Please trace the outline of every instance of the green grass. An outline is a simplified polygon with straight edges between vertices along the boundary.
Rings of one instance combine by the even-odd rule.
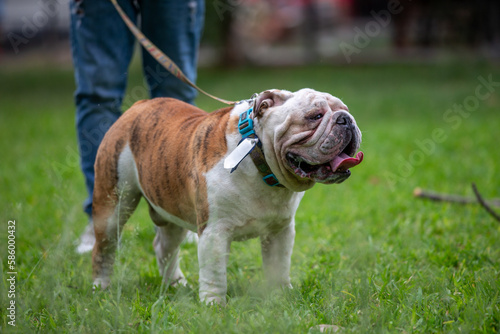
[[[482,63],[458,63],[445,65],[420,65],[339,67],[323,66],[299,68],[222,70],[204,69],[199,72],[199,86],[226,99],[243,99],[267,88],[298,89],[308,87],[329,92],[343,99],[355,116],[363,134],[364,163],[353,170],[352,178],[340,185],[317,186],[306,194],[297,214],[297,233],[292,262],[293,290],[270,292],[264,288],[259,245],[256,240],[233,244],[228,269],[228,304],[225,308],[204,306],[197,299],[198,264],[195,245],[184,245],[181,265],[191,287],[175,289],[162,287],[152,247],[154,231],[143,202],[126,226],[110,291],[91,293],[91,255],[80,256],[74,252],[74,243],[87,222],[80,207],[86,193],[78,165],[72,96],[74,87],[71,68],[0,69],[0,200],[2,277],[0,287],[0,332],[74,332],[95,333],[118,332],[269,333],[306,333],[312,327],[323,323],[342,326],[345,333],[433,333],[450,332],[498,333],[500,329],[500,227],[480,206],[429,202],[413,198],[412,191],[417,186],[471,197],[470,183],[475,181],[486,198],[500,195],[500,116],[500,87],[478,104],[460,124],[442,119],[449,108],[472,101],[480,76],[500,82],[500,68]],[[16,219],[16,282],[17,327],[7,325],[7,222]],[[133,67],[129,91],[142,85],[140,71]],[[197,104],[210,111],[221,105],[201,96]],[[431,140],[434,129],[441,129],[444,140]],[[426,142],[424,150],[415,142]]]

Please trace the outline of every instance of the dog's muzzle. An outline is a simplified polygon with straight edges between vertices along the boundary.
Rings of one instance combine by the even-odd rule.
[[[358,165],[363,161],[363,152],[356,153],[360,143],[359,132],[353,123],[350,115],[345,112],[339,111],[334,127],[322,142],[317,145],[314,149],[319,150],[326,160],[318,162],[309,161],[298,153],[292,152],[287,153],[286,157],[289,165],[296,175],[302,178],[307,178],[325,184],[340,183],[346,180],[351,174],[349,169]]]

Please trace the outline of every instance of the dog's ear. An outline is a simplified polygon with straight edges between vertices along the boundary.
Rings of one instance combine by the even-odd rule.
[[[292,95],[290,92],[281,90],[266,90],[258,95],[255,102],[254,113],[255,117],[261,117],[266,110],[272,107],[281,105]]]

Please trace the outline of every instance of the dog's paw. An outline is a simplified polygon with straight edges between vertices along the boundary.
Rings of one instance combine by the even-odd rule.
[[[221,296],[208,293],[200,293],[200,300],[209,306],[215,305],[224,306],[226,305],[226,300],[225,296]]]
[[[205,304],[209,306],[212,306],[217,305],[222,307],[226,306],[226,300],[225,298],[215,297],[210,297],[205,299]]]
[[[93,283],[93,292],[100,290],[104,290],[107,289],[110,284],[110,279],[108,278],[96,278]]]

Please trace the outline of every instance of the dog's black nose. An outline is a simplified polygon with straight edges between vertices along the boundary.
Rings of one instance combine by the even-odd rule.
[[[347,126],[351,125],[351,120],[350,116],[346,113],[342,112],[338,112],[340,113],[338,117],[337,116],[336,124]]]

